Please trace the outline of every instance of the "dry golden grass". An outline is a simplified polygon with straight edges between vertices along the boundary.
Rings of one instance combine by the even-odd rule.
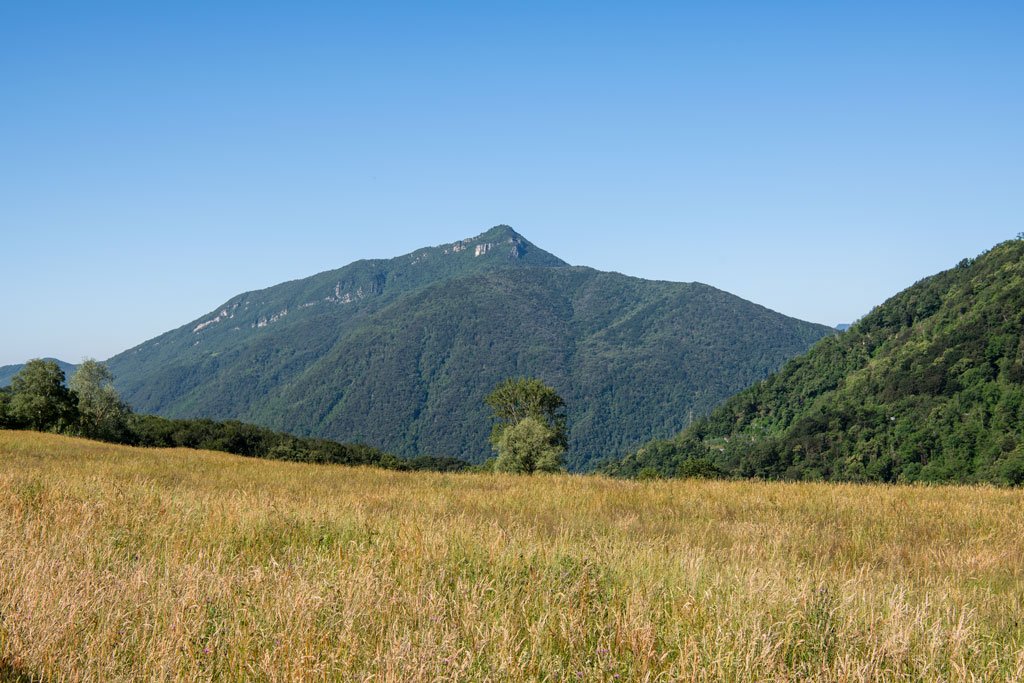
[[[0,680],[374,680],[729,681],[1024,680],[1024,492],[986,488],[928,488],[708,482],[629,483],[594,477],[411,474],[261,461],[195,451],[134,449],[33,433],[0,432]]]

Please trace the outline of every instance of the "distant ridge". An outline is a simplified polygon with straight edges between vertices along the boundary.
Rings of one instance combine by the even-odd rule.
[[[489,417],[481,399],[496,383],[510,376],[538,376],[557,388],[569,405],[570,467],[586,470],[598,459],[679,430],[691,414],[703,415],[720,401],[766,375],[834,330],[789,318],[706,285],[648,281],[574,266],[539,248],[510,227],[502,225],[472,237],[385,260],[361,260],[339,269],[236,296],[187,324],[109,359],[121,394],[136,410],[169,416],[244,420],[289,432],[364,443],[403,455],[444,455],[480,462],[489,455]]]

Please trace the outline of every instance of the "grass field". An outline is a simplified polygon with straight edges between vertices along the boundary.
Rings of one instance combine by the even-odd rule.
[[[262,461],[195,451],[134,449],[34,433],[0,431],[0,680],[378,680],[401,681],[544,680],[558,681],[1024,680],[1024,491],[987,488],[926,488],[688,481],[633,483],[595,477],[414,474]]]

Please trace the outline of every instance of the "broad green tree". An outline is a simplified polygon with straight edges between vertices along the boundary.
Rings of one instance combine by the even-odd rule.
[[[502,431],[495,446],[498,455],[494,466],[496,471],[531,474],[535,472],[559,472],[562,468],[562,458],[565,448],[556,442],[555,435],[551,428],[535,417],[526,417],[514,425],[508,426]]]
[[[517,378],[503,381],[484,400],[493,411],[495,420],[491,442],[496,453],[495,470],[529,474],[536,471],[553,472],[562,470],[562,458],[567,446],[566,418],[564,412],[564,402],[554,389],[537,379]]]
[[[556,442],[564,447],[567,446],[566,417],[564,413],[565,403],[555,390],[537,378],[511,378],[499,383],[485,399],[485,403],[492,409],[496,422],[492,431],[491,443],[495,445],[506,427],[513,426],[529,416],[539,420],[553,432]]]
[[[78,416],[76,395],[64,385],[65,375],[56,362],[39,359],[32,359],[11,380],[11,395],[8,408],[9,415],[19,425],[33,430],[67,432],[75,426]]]
[[[70,388],[78,396],[78,407],[80,414],[79,426],[82,435],[91,438],[115,441],[123,441],[127,435],[130,411],[126,404],[122,402],[113,384],[113,376],[106,365],[93,359],[86,359],[79,367],[69,382]]]

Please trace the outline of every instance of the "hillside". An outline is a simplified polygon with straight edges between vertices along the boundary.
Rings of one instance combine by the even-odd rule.
[[[129,448],[39,433],[0,432],[0,679],[59,681],[257,680],[420,681],[953,681],[969,673],[980,680],[1008,681],[1024,679],[1024,608],[1020,599],[1021,515],[1024,492],[983,487],[932,488],[741,482],[624,482],[601,477],[410,474],[371,469],[286,463],[189,450]]]
[[[246,389],[235,399],[244,405],[294,375],[333,346],[344,333],[358,325],[360,320],[407,293],[439,281],[482,271],[521,267],[559,267],[567,264],[530,244],[507,226],[499,226],[473,239],[425,249],[390,260],[361,260],[339,269],[233,297],[206,315],[108,359],[107,363],[117,377],[120,393],[139,411],[189,416],[176,408],[193,396],[205,394],[203,384],[230,376]]]
[[[380,441],[381,447],[401,454],[457,452],[477,461],[487,454],[488,414],[482,400],[487,391],[507,376],[539,375],[560,391],[570,407],[569,468],[584,469],[601,454],[621,452],[637,443],[637,435],[677,431],[671,408],[701,415],[754,378],[761,377],[821,336],[811,324],[800,324],[710,287],[696,284],[656,283],[580,268],[539,271],[507,271],[443,283],[403,300],[370,320],[282,392],[283,412],[254,412],[251,417],[279,428],[294,424],[300,431]],[[333,388],[346,387],[343,397]]]
[[[652,442],[606,470],[621,475],[719,473],[766,478],[1024,483],[1024,240],[1002,243],[986,253],[918,283],[880,305],[847,332],[825,340],[763,382],[735,396],[673,440]]]
[[[234,297],[207,315],[108,360],[123,396],[136,410],[170,416],[244,420],[295,433],[373,445],[401,455],[447,455],[478,462],[489,456],[489,418],[481,400],[496,383],[512,375],[538,376],[554,386],[568,402],[571,468],[584,470],[601,457],[623,452],[650,438],[671,435],[727,397],[770,373],[833,330],[789,318],[705,285],[649,281],[572,266],[538,248],[505,225],[477,237],[384,261],[362,261],[338,270]]]

